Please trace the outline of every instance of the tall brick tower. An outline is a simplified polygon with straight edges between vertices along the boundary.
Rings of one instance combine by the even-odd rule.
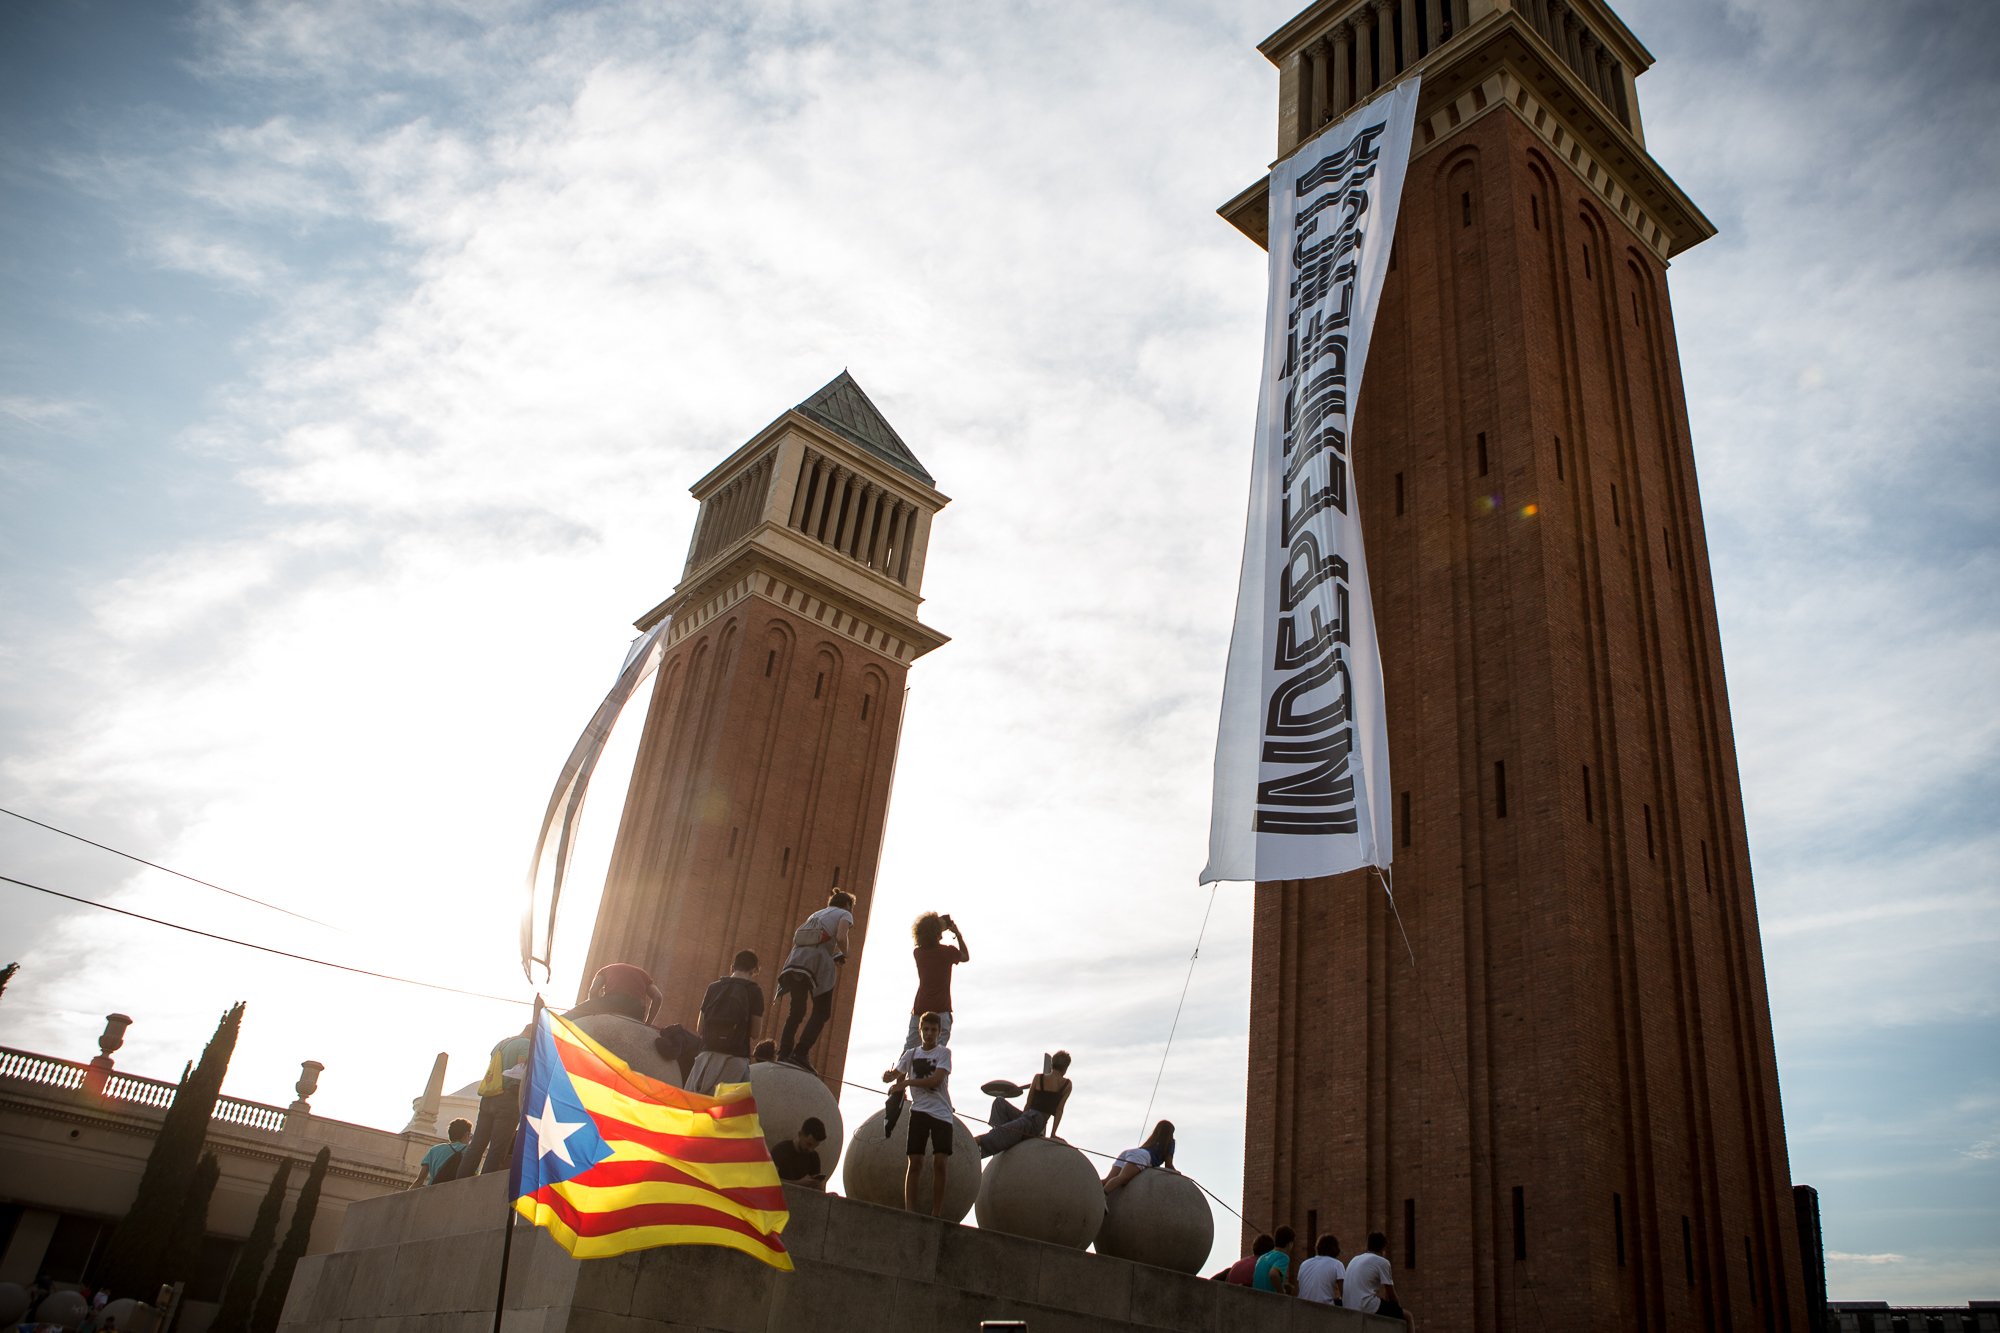
[[[1397,238],[1357,409],[1353,455],[1382,647],[1395,794],[1395,881],[1409,952],[1379,886],[1361,876],[1257,886],[1244,1208],[1253,1223],[1335,1233],[1351,1251],[1374,1229],[1387,1232],[1399,1295],[1428,1328],[1799,1329],[1805,1307],[1768,1005],[1708,559],[1665,277],[1668,260],[1714,230],[1645,150],[1633,78],[1652,58],[1601,0],[1319,0],[1260,46],[1280,72],[1278,154],[1396,80],[1420,72],[1424,83]],[[1220,211],[1260,244],[1266,240],[1266,184],[1255,184]]]
[[[856,926],[832,1021],[813,1053],[814,1066],[830,1081],[840,1077],[898,742],[908,663],[947,640],[916,620],[930,524],[948,498],[846,372],[765,428],[691,488],[700,508],[683,577],[672,595],[637,622],[642,630],[672,616],[596,921],[585,975],[612,960],[644,965],[663,987],[663,1019],[692,1024],[703,992],[742,947],[759,952],[768,989],[799,922],[837,887],[856,893]]]

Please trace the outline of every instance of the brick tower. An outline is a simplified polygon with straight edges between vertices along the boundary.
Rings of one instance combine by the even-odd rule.
[[[1668,260],[1714,230],[1645,150],[1633,80],[1652,58],[1601,0],[1319,0],[1260,46],[1280,71],[1279,156],[1362,99],[1417,71],[1424,83],[1393,257],[1356,411],[1354,460],[1383,655],[1395,798],[1395,885],[1414,964],[1378,885],[1360,875],[1257,886],[1244,1211],[1254,1224],[1337,1234],[1348,1251],[1383,1230],[1403,1302],[1428,1328],[1800,1329],[1804,1302],[1770,1021],[1713,596],[1665,276]],[[1220,211],[1260,244],[1267,238],[1263,182]]]
[[[840,1077],[899,736],[908,663],[947,640],[916,621],[931,518],[948,500],[854,380],[845,373],[778,418],[691,488],[700,508],[681,583],[637,624],[645,630],[672,616],[606,880],[585,974],[610,961],[646,966],[665,991],[661,1020],[693,1024],[703,991],[744,947],[761,955],[767,994],[797,924],[837,887],[856,893],[856,926],[832,1021],[813,1052],[814,1065],[830,1081]]]

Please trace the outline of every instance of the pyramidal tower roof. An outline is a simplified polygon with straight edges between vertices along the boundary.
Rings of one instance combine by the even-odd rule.
[[[935,486],[934,479],[917,459],[848,372],[844,371],[798,406],[796,410],[891,465],[929,485]]]

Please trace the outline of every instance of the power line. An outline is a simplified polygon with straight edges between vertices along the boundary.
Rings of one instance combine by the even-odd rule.
[[[316,918],[292,910],[224,887],[82,836],[9,809],[0,808],[1,813],[46,830],[202,886],[274,911],[330,929],[340,929]]]
[[[1,874],[0,881],[74,903],[95,908],[211,940],[340,971],[413,986],[514,1005],[529,1005],[532,1000],[494,995],[355,967],[226,936],[73,895]]]

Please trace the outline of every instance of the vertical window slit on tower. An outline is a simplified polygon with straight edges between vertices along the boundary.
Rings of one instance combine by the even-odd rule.
[[[767,660],[764,674],[768,677],[773,674],[775,661],[775,649],[767,651]]]
[[[824,672],[817,673],[813,697],[816,699],[821,697],[824,681]]]
[[[1592,263],[1591,250],[1587,242],[1582,248],[1582,253],[1584,276],[1588,279],[1592,278]]]
[[[1655,852],[1653,830],[1653,822],[1651,818],[1650,805],[1642,802],[1642,810],[1646,839],[1647,851],[1649,859],[1655,859]]]
[[[1318,1214],[1316,1209],[1309,1209],[1307,1215],[1307,1249],[1312,1249],[1316,1246],[1319,1235],[1318,1224]]]
[[[1757,1276],[1750,1237],[1744,1236],[1744,1253],[1748,1286],[1750,1299],[1753,1306],[1758,1303]]]
[[[1704,892],[1708,894],[1712,893],[1710,877],[1708,850],[1704,839],[1699,844]]]
[[[740,829],[736,827],[731,827],[727,856],[728,855],[733,857],[736,851]]]
[[[1556,474],[1558,480],[1564,479],[1564,471],[1563,448],[1560,436],[1554,436],[1554,451]]]
[[[1462,212],[1462,227],[1470,228],[1472,224],[1472,205],[1469,192],[1462,192],[1461,198]]]
[[[838,889],[840,884],[840,875],[841,867],[837,864],[833,870],[831,884],[831,888]]]
[[[1663,527],[1663,545],[1667,567],[1671,570],[1674,568],[1673,553],[1671,538],[1669,531]]]
[[[791,850],[788,846],[782,849],[780,874],[782,875],[788,872]]]
[[[1485,476],[1488,472],[1487,436],[1483,431],[1477,434],[1477,463],[1479,475]]]
[[[1582,774],[1583,808],[1587,822],[1594,822],[1590,767],[1587,765],[1582,765]]]
[[[861,705],[861,717],[864,721],[868,718],[872,699],[872,695],[863,695]]]
[[[1398,472],[1394,478],[1395,512],[1398,517],[1405,513],[1405,494],[1404,473]]]
[[[1405,1198],[1404,1203],[1404,1250],[1403,1267],[1413,1270],[1417,1265],[1416,1206],[1414,1198]]]
[[[1640,313],[1639,304],[1636,291],[1631,294],[1632,311],[1635,325],[1640,324]]]
[[[1610,487],[1611,501],[1611,514],[1615,527],[1623,527],[1620,517],[1618,491],[1616,486],[1613,482]]]
[[[1524,1260],[1528,1257],[1527,1238],[1525,1223],[1525,1192],[1523,1186],[1512,1186],[1511,1199],[1513,1231],[1513,1257],[1517,1260]]]
[[[1411,846],[1411,793],[1405,789],[1400,795],[1399,802],[1400,842],[1405,848]]]
[[[1624,1266],[1626,1262],[1625,1233],[1622,1203],[1622,1196],[1615,1191],[1612,1196],[1613,1205],[1614,1244],[1616,1259],[1619,1266]]]
[[[1535,230],[1541,230],[1539,214],[1538,196],[1530,195],[1531,212],[1531,222]]]
[[[1695,1282],[1691,1227],[1690,1219],[1685,1215],[1681,1218],[1682,1226],[1685,1282],[1688,1287],[1692,1288]]]
[[[1497,817],[1507,817],[1507,798],[1506,775],[1504,761],[1496,761],[1494,765],[1494,775],[1496,810]]]

